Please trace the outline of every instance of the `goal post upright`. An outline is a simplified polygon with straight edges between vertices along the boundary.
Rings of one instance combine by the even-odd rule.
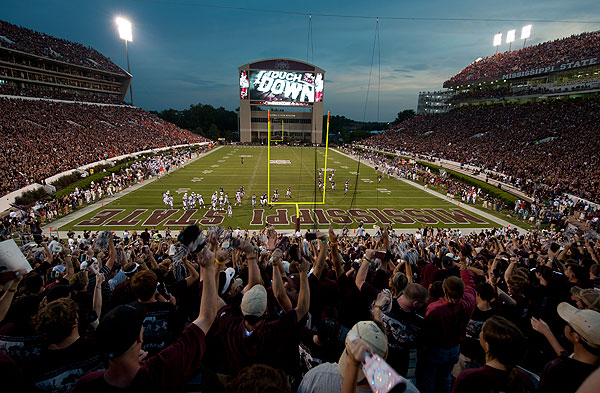
[[[327,114],[326,138],[325,149],[325,163],[324,167],[323,192],[323,199],[322,204],[325,204],[325,195],[326,193],[325,178],[327,175],[327,165],[328,145],[329,127],[330,111],[328,111]]]
[[[270,202],[269,205],[290,205],[295,206],[296,214],[295,227],[298,232],[300,229],[300,205],[324,205],[326,200],[326,187],[324,184],[323,191],[323,196],[322,200],[318,202],[316,201],[284,202]],[[270,150],[272,141],[276,141],[271,138],[271,124],[270,111],[269,109],[267,119],[268,126],[267,129],[268,155],[267,172],[267,194],[269,198],[271,198],[270,187],[270,173],[271,159]],[[328,143],[330,120],[330,113],[328,110],[325,143],[325,159],[324,168],[325,172],[324,176],[327,176]]]

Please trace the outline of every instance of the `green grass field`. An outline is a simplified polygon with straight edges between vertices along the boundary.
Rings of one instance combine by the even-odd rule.
[[[281,147],[271,147],[271,196],[274,188],[279,189],[279,201],[290,204],[261,208],[258,202],[259,196],[267,191],[267,161],[268,149],[264,147],[243,147],[227,146],[214,151],[198,160],[64,226],[59,230],[133,229],[155,226],[160,229],[168,226],[173,229],[195,222],[204,226],[217,225],[258,229],[268,223],[282,229],[294,228],[297,203],[308,203],[299,205],[302,228],[328,227],[330,223],[339,228],[345,225],[355,229],[361,220],[368,229],[376,225],[392,223],[395,228],[411,228],[426,225],[461,228],[491,227],[496,224],[396,179],[383,177],[380,184],[375,170],[343,155],[332,149],[328,150],[327,175],[335,168],[336,190],[332,191],[326,176],[325,204],[319,204],[322,200],[322,193],[315,189],[315,172],[325,166],[325,149]],[[225,211],[210,211],[210,196],[222,186],[231,204],[235,203],[235,191],[244,185],[246,194],[241,206],[234,206],[231,219]],[[182,207],[182,195],[193,191],[202,194],[207,207],[184,211]],[[167,210],[161,196],[167,189],[174,195],[174,210]],[[253,210],[251,200],[253,194],[257,194],[257,205]],[[292,191],[292,199],[285,197],[288,185]],[[348,178],[350,186],[348,192],[344,193],[344,184]]]

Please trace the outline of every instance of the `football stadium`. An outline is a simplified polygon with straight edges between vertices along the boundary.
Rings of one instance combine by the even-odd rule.
[[[162,28],[112,17],[126,56],[112,61],[113,50],[97,32],[82,32],[80,20],[60,29],[46,18],[3,17],[0,23],[0,356],[2,392],[338,392],[505,393],[596,392],[600,383],[600,33],[597,22],[566,11],[565,16],[477,17],[400,16],[397,6],[388,5],[383,17],[361,14],[353,1],[345,11],[305,13],[280,5],[258,8],[211,4],[144,1],[127,5],[133,15],[172,16],[177,42],[158,36]],[[434,29],[446,24],[457,42],[452,55],[436,66],[385,59],[386,40],[402,42],[401,56],[408,58],[420,30],[393,40],[386,27],[417,22]],[[271,38],[227,54],[228,37],[200,43],[184,34],[188,29],[197,10],[219,30],[258,14],[270,20],[241,35]],[[483,24],[493,29],[515,26],[494,35],[488,53],[473,60],[473,26]],[[292,37],[307,36],[306,57],[295,56],[280,40],[287,29]],[[398,109],[409,92],[417,108],[401,111],[393,122],[379,119]],[[221,73],[213,82],[203,71],[209,64]],[[441,59],[432,49],[417,49],[419,56]],[[211,103],[194,105],[198,89]],[[368,35],[367,56],[356,49]],[[162,60],[159,47],[168,47],[171,55]],[[207,64],[188,66],[197,55]],[[137,43],[136,28],[148,34]],[[163,109],[170,105],[190,106],[183,110]],[[238,109],[225,110],[220,98]],[[327,46],[327,56],[313,47]]]

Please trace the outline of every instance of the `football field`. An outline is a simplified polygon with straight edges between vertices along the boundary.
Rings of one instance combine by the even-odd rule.
[[[398,179],[382,176],[380,183],[376,170],[333,149],[327,151],[327,171],[325,171],[325,148],[293,147],[271,147],[270,152],[270,167],[267,147],[245,147],[227,146],[215,150],[184,167],[154,181],[59,228],[60,230],[139,229],[155,227],[176,229],[195,223],[205,226],[217,225],[255,229],[271,224],[281,229],[293,229],[298,208],[302,229],[326,228],[331,224],[336,228],[344,227],[356,228],[361,221],[368,229],[375,225],[392,224],[394,228],[413,228],[428,225],[439,227],[468,228],[490,227],[498,224],[459,207]],[[228,216],[226,208],[213,210],[211,206],[211,195],[222,187],[232,207],[232,217]],[[206,205],[183,210],[182,196],[193,193],[202,195]],[[259,206],[260,196],[268,192],[269,185],[271,199],[274,189],[278,190],[280,204]],[[174,196],[174,205],[172,210],[163,203],[163,194],[168,190]],[[236,191],[243,186],[245,193],[241,206],[234,206]],[[317,186],[320,169],[323,174],[326,195]],[[328,180],[334,169],[335,191]],[[252,206],[252,195],[256,195],[256,207]],[[291,198],[285,196],[289,186],[291,190]],[[345,191],[346,180],[350,187]]]

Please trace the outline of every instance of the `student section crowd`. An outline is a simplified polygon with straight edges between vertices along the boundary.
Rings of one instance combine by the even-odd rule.
[[[563,231],[536,231],[520,234],[506,229],[486,230],[470,234],[426,227],[407,235],[384,229],[371,236],[347,237],[331,231],[307,236],[300,233],[283,236],[271,228],[255,231],[212,228],[198,236],[181,238],[194,252],[189,252],[178,240],[154,231],[92,234],[25,245],[23,251],[34,270],[4,273],[0,312],[0,371],[6,391],[89,392],[146,391],[306,392],[369,391],[369,384],[360,368],[365,351],[382,356],[395,371],[408,378],[407,392],[576,392],[600,363],[600,241],[594,240],[591,232],[574,234]]]

